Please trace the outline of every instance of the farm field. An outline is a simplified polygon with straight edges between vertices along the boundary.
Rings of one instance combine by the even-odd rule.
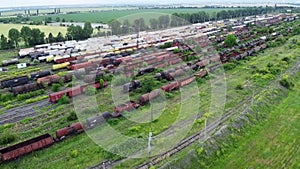
[[[7,38],[8,34],[8,33],[11,28],[15,28],[19,30],[24,26],[29,26],[31,28],[38,28],[43,32],[45,32],[46,37],[51,33],[55,36],[60,32],[64,35],[65,35],[67,31],[67,27],[53,26],[38,25],[33,25],[17,24],[0,24],[0,35],[2,34],[6,36]]]
[[[61,12],[81,12],[96,11],[100,11],[117,10],[122,10],[137,9],[137,7],[88,7],[79,7],[69,8],[65,8],[61,7],[63,8],[59,8]],[[2,16],[8,16],[20,14],[24,14],[24,10],[17,10],[13,11],[4,11],[2,12]],[[39,9],[39,13],[42,14],[44,14],[54,12],[54,8],[52,9]],[[36,9],[30,9],[30,12],[31,14],[36,13]]]
[[[246,135],[239,140],[236,147],[231,149],[216,161],[210,168],[214,169],[223,168],[231,169],[238,168],[291,168],[295,169],[300,167],[300,151],[299,144],[300,134],[299,130],[300,126],[300,103],[299,105],[300,97],[300,80],[299,82],[300,75],[298,74],[297,80],[294,88],[283,102],[270,111],[266,118],[261,124],[249,129],[246,133]]]
[[[111,20],[113,19],[117,19],[125,16],[132,15],[140,13],[150,13],[148,12],[155,13],[172,14],[177,12],[178,13],[196,13],[202,11],[204,11],[210,14],[223,10],[232,10],[237,8],[224,8],[212,9],[208,8],[210,9],[138,9],[128,10],[108,11],[89,13],[69,14],[64,14],[52,15],[48,17],[52,17],[52,20],[55,20],[56,17],[60,17],[62,20],[63,18],[67,21],[71,21],[72,20],[75,22],[100,22],[107,23]],[[43,21],[46,16],[39,16],[35,17],[31,17],[31,20],[36,21]]]

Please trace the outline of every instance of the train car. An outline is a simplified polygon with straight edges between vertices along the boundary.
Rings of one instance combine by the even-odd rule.
[[[49,56],[46,58],[46,62],[50,62],[54,61],[54,56],[52,55],[53,56]]]
[[[200,72],[193,74],[197,77],[202,78],[206,76],[207,75],[207,71],[205,70],[201,70]]]
[[[41,86],[36,83],[30,83],[28,84],[22,85],[20,86],[12,87],[11,92],[15,95],[28,92],[37,90],[43,87]]]
[[[112,114],[108,112],[103,112],[105,113],[100,114],[102,115],[98,114],[96,116],[90,117],[86,119],[86,125],[89,127],[94,127],[99,125],[103,123],[107,120],[113,117]]]
[[[7,60],[3,60],[2,62],[2,66],[6,66],[16,64],[20,63],[19,62],[19,61],[16,57],[15,59]]]
[[[146,73],[150,73],[154,71],[156,69],[152,66],[149,66],[145,68],[141,68],[138,70],[138,74],[136,75],[140,76]]]
[[[136,80],[134,81],[133,81],[129,83],[124,84],[123,87],[123,93],[127,93],[132,91],[138,88],[139,87],[141,87],[141,81],[140,80]]]
[[[160,89],[155,89],[157,90],[154,90],[149,93],[143,94],[145,95],[140,96],[139,100],[139,104],[142,105],[143,105],[147,104],[150,100],[155,98],[159,96],[160,92]]]
[[[66,68],[70,65],[70,62],[64,62],[66,63],[56,64],[52,66],[52,70],[57,70],[61,69]]]
[[[87,68],[93,65],[93,63],[91,62],[86,62],[82,63],[76,64],[70,66],[70,69],[73,70],[84,68]]]
[[[161,87],[162,90],[166,92],[171,92],[171,91],[179,89],[180,86],[178,82],[177,81],[173,81],[175,82],[172,82],[168,84]]]
[[[103,78],[104,73],[101,71],[95,71],[95,73],[90,72],[90,74],[85,75],[84,80],[85,83],[90,83],[94,82],[94,83],[100,80],[100,78]]]
[[[10,146],[0,150],[1,156],[1,160],[4,161],[8,161],[17,158],[21,156],[29,153],[49,146],[53,144],[54,142],[54,141],[51,135],[47,133],[47,134],[42,135],[32,139],[19,143],[15,145]]]
[[[61,140],[67,137],[68,136],[75,134],[77,134],[83,132],[83,124],[80,122],[76,122],[78,123],[75,123],[69,126],[63,128],[56,131],[56,138],[57,140]]]
[[[133,101],[129,101],[129,102],[119,105],[115,107],[115,112],[118,113],[122,113],[124,111],[130,111],[139,107],[139,104],[138,104]]]
[[[174,59],[168,61],[169,66],[170,65],[174,65],[179,63],[182,62],[182,59],[178,58],[174,58]]]
[[[81,86],[77,86],[72,88],[71,88],[61,91],[49,94],[49,96],[50,102],[55,103],[65,95],[71,98],[72,97],[82,94],[82,91]]]
[[[100,82],[95,83],[94,86],[97,90],[98,89],[103,88],[108,86],[108,82],[106,81],[104,81],[103,87],[100,83]]]
[[[69,58],[64,58],[56,59],[55,62],[57,64],[68,62],[69,62],[73,61],[77,59],[76,57],[67,57]]]
[[[18,77],[13,79],[2,81],[0,82],[1,88],[6,88],[18,86],[22,85],[27,84],[30,80],[28,76],[21,76],[23,77]]]
[[[20,49],[20,50],[18,54],[19,57],[22,58],[27,57],[25,56],[30,56],[30,53],[34,52],[34,48],[28,48],[24,49]]]
[[[61,56],[59,55],[55,57],[54,56],[54,60],[55,64],[58,60],[64,61],[62,60],[64,59],[70,58],[70,55],[65,55]],[[63,63],[62,61],[61,63]]]
[[[56,74],[52,75],[50,75],[45,77],[39,78],[37,79],[37,83],[43,85],[50,85],[54,83],[58,83],[60,81],[61,77]]]
[[[48,55],[50,56],[44,56],[38,57],[38,60],[41,62],[46,62],[48,60],[46,59],[54,56],[52,55]]]
[[[1,68],[0,66],[0,72],[6,72],[10,69],[6,68]]]
[[[51,75],[51,72],[49,71],[41,71],[43,72],[38,72],[30,74],[31,79],[36,79]]]
[[[183,69],[179,69],[175,71],[170,73],[166,74],[166,79],[169,80],[173,80],[177,77],[181,76],[185,74],[185,70],[184,72]]]
[[[182,87],[188,85],[194,81],[195,81],[196,77],[194,76],[190,77],[184,79],[180,81],[179,82],[179,86]]]

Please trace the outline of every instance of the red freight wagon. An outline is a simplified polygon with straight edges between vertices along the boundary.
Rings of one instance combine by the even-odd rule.
[[[180,83],[179,81],[180,87],[182,87],[191,83],[197,78],[193,76],[194,77],[190,77],[180,81]]]
[[[174,72],[170,72],[172,73],[167,74],[166,79],[169,80],[174,80],[174,78],[184,75],[186,73],[181,69],[179,69]]]
[[[162,90],[166,92],[170,92],[170,91],[179,89],[179,84],[176,80],[175,82],[171,82],[171,83],[161,87]]]
[[[94,85],[95,88],[98,89],[103,88],[101,87],[106,87],[108,85],[107,81],[104,81],[104,86],[101,86],[101,84],[99,82],[95,84]]]
[[[53,83],[58,83],[61,78],[56,74],[52,75],[50,75],[45,77],[39,78],[37,79],[37,83],[40,84],[47,84],[51,85]]]
[[[66,93],[65,89],[64,91],[61,91],[50,94],[49,95],[50,102],[55,103],[56,102],[66,94]]]
[[[0,150],[1,155],[1,159],[2,161],[6,161],[19,157],[23,155],[39,149],[44,148],[53,144],[54,141],[51,135],[50,134],[46,134],[37,137],[20,143]]]
[[[167,61],[166,63],[161,63],[155,66],[155,68],[163,68],[167,66],[168,65]]]
[[[91,66],[94,64],[91,62],[83,62],[85,63],[74,64],[76,65],[71,65],[70,68],[72,70],[83,68],[86,68]]]
[[[205,70],[201,70],[200,72],[195,74],[195,76],[201,78],[207,75],[207,71]]]
[[[118,113],[122,113],[124,111],[129,111],[134,109],[138,107],[139,107],[139,105],[133,101],[129,101],[131,102],[125,103],[123,104],[115,107],[115,112]]]
[[[155,89],[157,90],[154,90],[149,93],[143,94],[145,95],[140,96],[139,101],[140,104],[143,105],[147,104],[150,100],[155,98],[155,97],[159,96],[160,92],[160,89]]]
[[[173,65],[181,62],[183,61],[179,58],[177,59],[176,59],[169,61],[169,65]]]
[[[65,138],[65,137],[73,134],[82,132],[83,130],[83,126],[81,122],[76,122],[78,123],[75,123],[70,126],[65,127],[56,131],[56,137],[57,139],[61,139]]]
[[[68,89],[67,90],[66,94],[67,92],[67,96],[72,97],[79,95],[82,93],[81,88],[80,86],[78,86]]]
[[[64,58],[58,59],[54,62],[58,64],[66,62],[70,62],[76,60],[76,57],[72,57],[68,58]]]

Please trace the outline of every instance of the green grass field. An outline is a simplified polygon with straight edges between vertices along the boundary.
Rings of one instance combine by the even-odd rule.
[[[211,13],[216,12],[223,10],[236,9],[234,8],[220,8],[216,9],[141,9],[135,10],[137,9],[131,10],[126,10],[112,11],[108,11],[89,13],[69,14],[65,14],[51,15],[53,21],[57,17],[63,18],[67,21],[71,21],[72,20],[76,22],[88,22],[86,21],[93,22],[102,22],[106,23],[113,19],[117,19],[126,16],[141,13],[145,13],[149,12],[156,13],[160,13],[171,14],[176,12],[179,13],[196,13],[202,11],[204,11],[211,14]],[[45,19],[45,17],[49,17],[47,16],[38,16],[36,17],[31,17],[31,20],[36,21],[41,21]]]
[[[53,26],[38,25],[33,25],[17,24],[0,24],[0,35],[2,34],[6,36],[7,36],[9,31],[11,28],[15,28],[19,30],[24,26],[29,26],[31,28],[38,28],[43,32],[45,32],[46,37],[51,33],[55,36],[60,32],[65,35],[67,31],[67,27]]]
[[[137,7],[92,7],[88,8],[86,7],[77,7],[75,8],[60,8],[60,11],[63,12],[81,12],[96,11],[100,11],[117,10],[122,10],[133,9],[137,9]],[[13,11],[6,11],[2,12],[2,16],[10,16],[19,14],[23,14],[25,13],[24,10],[15,10]],[[39,9],[39,13],[42,14],[54,12],[54,9]],[[32,9],[30,11],[31,15],[32,14],[36,13],[36,10]]]
[[[262,124],[248,130],[246,136],[242,137],[237,143],[238,147],[229,150],[225,157],[221,157],[211,168],[217,169],[222,168],[232,169],[245,168],[289,168],[293,169],[300,168],[300,148],[299,146],[300,134],[299,130],[300,126],[300,87],[299,74],[296,86],[286,99],[267,115],[267,120],[263,121]]]

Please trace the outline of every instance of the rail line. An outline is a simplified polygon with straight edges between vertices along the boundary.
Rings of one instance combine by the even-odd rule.
[[[4,114],[0,115],[0,125],[3,125],[9,123],[15,123],[22,120],[23,119],[29,117],[33,117],[37,115],[35,110],[34,107],[41,108],[50,105],[48,99],[46,99],[44,100],[19,107],[14,108],[7,110]]]

